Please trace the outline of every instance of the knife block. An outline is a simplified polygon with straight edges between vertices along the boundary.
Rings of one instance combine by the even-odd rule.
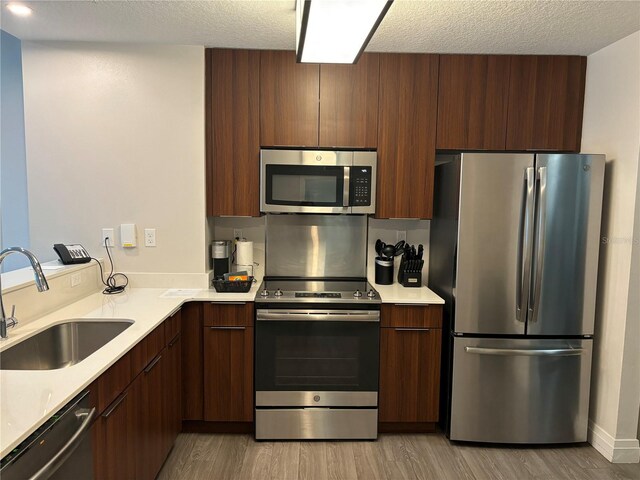
[[[401,260],[400,266],[398,272],[398,283],[402,284],[405,287],[422,287],[422,266],[424,265],[424,261],[421,259],[415,269],[409,270],[407,267],[407,263],[403,256]]]

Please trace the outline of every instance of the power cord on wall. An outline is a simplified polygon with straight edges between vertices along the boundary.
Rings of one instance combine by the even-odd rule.
[[[109,249],[109,237],[105,237],[104,242],[106,251],[110,262],[111,270],[105,282],[104,275],[101,263],[97,258],[90,257],[97,262],[100,269],[100,276],[102,283],[107,287],[103,290],[103,294],[110,295],[122,293],[128,285],[129,279],[124,273],[114,273],[114,265]],[[124,280],[124,284],[117,285],[116,277],[122,277]]]

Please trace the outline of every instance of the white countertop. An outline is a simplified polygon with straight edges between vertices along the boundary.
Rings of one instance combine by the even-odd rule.
[[[0,370],[0,459],[4,456],[97,378],[156,327],[188,301],[205,301],[224,302],[253,301],[261,282],[256,282],[248,293],[218,293],[213,290],[175,290],[143,288],[131,288],[122,294],[109,296],[98,292],[31,322],[9,330],[9,339],[0,342],[0,352],[52,325],[71,319],[128,319],[134,321],[133,325],[103,347],[77,365],[57,370],[25,371]],[[406,288],[397,283],[387,286],[371,283],[381,295],[382,303],[443,304],[443,300],[426,287]]]
[[[190,300],[224,302],[253,301],[260,281],[247,293],[218,293],[213,290],[191,291],[189,296],[167,296],[167,289],[131,288],[122,294],[109,296],[97,293],[24,325],[9,329],[9,338],[0,342],[0,350],[4,350],[52,325],[71,319],[134,319],[133,325],[86,359],[71,367],[56,370],[26,371],[0,370],[0,459],[4,456],[90,384],[169,316],[179,309],[182,304]]]
[[[373,278],[368,278],[370,284],[377,290],[381,297],[382,303],[407,304],[445,304],[444,300],[426,286],[416,287],[405,287],[400,284],[395,282],[390,285],[382,285],[376,284]]]

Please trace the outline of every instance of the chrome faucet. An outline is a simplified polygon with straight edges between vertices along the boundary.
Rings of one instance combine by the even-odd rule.
[[[0,265],[7,256],[13,253],[21,253],[28,258],[34,271],[35,281],[38,291],[43,292],[49,289],[48,284],[41,267],[40,263],[33,253],[21,247],[10,247],[0,251]],[[7,318],[6,315],[2,298],[1,274],[0,276],[0,337],[4,339],[8,338],[7,332],[7,328],[15,326],[18,322],[15,316],[15,304],[12,308],[11,316]]]

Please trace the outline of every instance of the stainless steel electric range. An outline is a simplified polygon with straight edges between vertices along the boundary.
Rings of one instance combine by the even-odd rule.
[[[380,297],[366,281],[357,279],[343,280],[291,280],[267,279],[256,297],[256,349],[255,353],[256,439],[373,439],[377,438]]]
[[[366,280],[366,217],[297,216],[267,217],[267,275],[255,298],[256,311],[255,340],[256,439],[377,439],[380,299],[378,294]]]

